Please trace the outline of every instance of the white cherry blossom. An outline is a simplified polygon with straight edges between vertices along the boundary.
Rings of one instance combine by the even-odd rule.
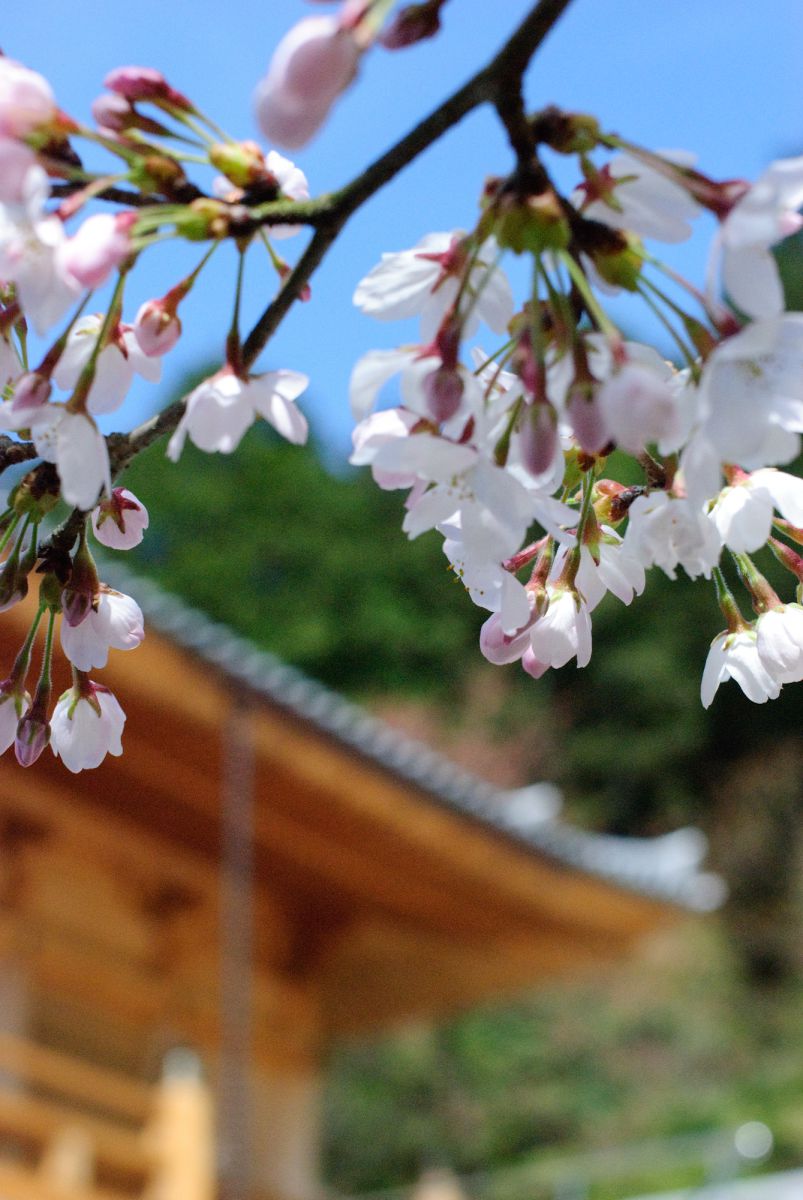
[[[136,373],[153,384],[159,382],[161,375],[161,359],[144,353],[131,327],[123,324],[108,344],[104,346],[97,358],[94,377],[87,398],[87,408],[94,416],[114,411],[123,403]],[[71,329],[66,346],[55,369],[53,377],[58,387],[69,393],[74,389],[93,352],[102,328],[104,318],[102,314],[93,314],[81,318]]]
[[[758,655],[762,664],[776,683],[784,684],[803,680],[803,606],[795,602],[768,610],[761,614],[756,621]]]
[[[672,497],[662,490],[637,497],[629,509],[629,521],[624,540],[627,550],[646,567],[657,565],[672,579],[676,578],[676,568],[680,565],[691,578],[703,575],[708,578],[719,560],[722,544],[717,529],[702,511],[696,509],[684,499]]]
[[[106,688],[89,681],[84,687],[90,689],[90,695],[83,695],[74,687],[62,695],[56,705],[51,720],[51,747],[55,756],[60,758],[69,771],[74,773],[98,767],[107,755],[120,756],[122,752],[121,738],[125,720],[125,714],[115,696]]]
[[[701,208],[682,185],[629,154],[617,154],[610,161],[600,183],[604,193],[598,198],[594,197],[594,186],[581,185],[572,196],[574,202],[582,205],[583,214],[588,218],[600,221],[616,229],[631,231],[642,236],[670,243],[684,242],[692,233],[689,222],[699,215]],[[661,154],[667,161],[682,166],[690,166],[695,158],[684,151],[668,151]]]
[[[798,211],[803,203],[803,156],[796,158],[777,160],[766,170],[731,210],[725,219],[715,246],[713,268],[720,251],[722,255],[722,273],[725,292],[741,311],[754,318],[763,318],[782,314],[784,307],[783,287],[771,247],[801,228],[803,218]]]
[[[717,347],[706,362],[699,387],[703,435],[715,449],[723,462],[735,463],[747,470],[790,461],[800,452],[800,433],[803,429],[803,313],[788,313],[779,317],[755,322]]]
[[[136,648],[144,638],[144,625],[142,611],[134,599],[101,585],[96,607],[92,608],[82,622],[74,626],[62,619],[60,627],[61,644],[67,658],[78,670],[86,671],[107,666],[109,648],[128,650]]]
[[[29,416],[33,440],[38,454],[44,459],[56,464],[61,484],[61,494],[66,503],[87,511],[94,507],[102,490],[111,491],[110,464],[106,442],[89,414],[71,411],[62,404],[46,404],[33,417]]]
[[[444,316],[456,298],[467,253],[462,241],[463,231],[430,233],[411,249],[383,254],[381,261],[360,281],[354,294],[354,303],[365,314],[383,320],[396,320],[421,315],[421,336],[425,342],[433,338]],[[494,332],[504,333],[514,310],[512,294],[506,277],[499,267],[493,265],[498,253],[495,241],[489,238],[484,244],[471,270],[466,293],[474,302],[463,332],[471,337],[482,319]]]
[[[20,304],[38,334],[42,335],[61,318],[78,294],[79,289],[75,281],[65,277],[59,268],[58,252],[66,237],[62,221],[56,216],[48,215],[44,206],[49,193],[49,185],[44,170],[35,164],[27,171],[22,184],[22,201],[18,204],[0,204],[0,278],[15,283]]]
[[[549,600],[548,606],[535,622],[530,631],[531,654],[539,664],[555,668],[563,667],[571,658],[576,657],[578,667],[585,667],[590,662],[592,637],[590,613],[587,605],[576,590],[559,584],[549,583],[547,589]]]
[[[635,596],[643,592],[646,580],[644,563],[632,552],[631,547],[613,530],[603,525],[600,538],[593,552],[588,545],[582,545],[580,552],[580,560],[575,581],[576,588],[585,601],[589,611],[593,611],[609,590],[624,604],[629,605]],[[551,573],[552,581],[557,580],[573,547],[570,543],[564,543],[556,556]]]
[[[701,683],[701,701],[704,708],[710,707],[720,684],[730,679],[734,679],[748,698],[755,703],[763,703],[780,695],[781,685],[768,671],[758,655],[756,630],[744,629],[737,632],[722,631],[712,642],[705,665]]]
[[[225,368],[194,389],[187,398],[185,411],[168,445],[167,455],[175,462],[181,455],[187,436],[200,449],[207,452],[231,453],[258,416],[264,417],[287,441],[300,445],[306,440],[308,429],[306,419],[293,402],[307,388],[308,376],[289,370],[278,370],[243,380],[229,369]]]
[[[597,393],[597,404],[611,440],[633,455],[642,452],[648,443],[658,443],[676,438],[680,428],[680,418],[674,394],[669,382],[673,372],[662,360],[657,370],[632,360],[604,382]]]

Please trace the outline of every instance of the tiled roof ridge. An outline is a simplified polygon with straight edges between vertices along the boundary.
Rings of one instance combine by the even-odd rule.
[[[523,822],[511,805],[506,813],[505,798],[513,797],[520,801],[530,791],[536,803],[541,785],[511,793],[497,788],[464,769],[424,743],[402,733],[349,700],[262,649],[178,597],[163,590],[157,583],[104,555],[101,572],[109,585],[134,595],[152,627],[256,695],[293,714],[402,779],[429,794],[433,800],[479,822],[562,865],[578,869],[648,897],[697,911],[712,911],[722,902],[725,887],[719,877],[699,869],[707,843],[701,831],[689,827],[651,839],[626,838],[580,830],[553,818],[552,813]]]

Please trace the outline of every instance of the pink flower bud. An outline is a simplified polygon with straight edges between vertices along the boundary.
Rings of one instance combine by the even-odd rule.
[[[22,204],[26,198],[26,179],[31,168],[35,166],[37,160],[33,151],[24,143],[8,138],[0,137],[0,202],[10,204]]]
[[[438,33],[441,27],[439,15],[440,0],[435,0],[434,4],[430,2],[411,4],[400,10],[393,18],[378,39],[381,45],[390,50],[402,49],[433,36]]]
[[[41,718],[27,713],[19,722],[15,742],[15,753],[18,763],[24,767],[31,766],[40,756],[50,740],[50,725]]]
[[[134,335],[141,350],[148,357],[160,357],[173,348],[181,335],[182,328],[180,318],[161,299],[152,299],[144,303],[138,311],[133,328]]]
[[[538,679],[542,677],[549,668],[549,664],[541,662],[537,659],[531,647],[528,647],[524,652],[521,658],[521,665],[525,672],[533,678]]]
[[[136,214],[124,212],[114,215],[106,213],[90,216],[83,223],[74,236],[60,246],[57,253],[58,266],[63,277],[82,288],[95,288],[104,282],[111,272],[123,262],[132,252],[130,230],[136,219]]]
[[[161,73],[153,68],[136,66],[117,67],[104,78],[104,86],[131,102],[142,101],[150,101],[158,105],[193,113],[194,107],[187,97],[172,87]]]
[[[292,28],[277,47],[265,78],[258,85],[255,96],[256,116],[262,131],[269,140],[291,148],[302,146],[313,136],[325,119],[334,100],[351,82],[355,76],[360,55],[360,49],[352,33],[344,28],[336,16],[314,16],[303,19]]]
[[[505,634],[502,627],[500,613],[493,613],[484,623],[481,629],[479,641],[480,651],[487,660],[495,665],[504,665],[518,660],[529,645],[529,627],[512,635]]]
[[[575,437],[582,450],[589,454],[595,454],[602,450],[611,439],[595,396],[589,394],[587,387],[579,386],[570,393],[567,403],[567,415]]]
[[[26,426],[48,401],[52,390],[50,378],[37,372],[26,372],[18,378],[13,387],[11,399],[11,412],[15,419],[15,427],[21,428]]]
[[[75,627],[81,624],[88,615],[92,607],[93,596],[91,592],[76,590],[66,586],[62,592],[62,615],[69,625]]]
[[[114,133],[122,133],[132,129],[137,129],[160,136],[166,135],[167,131],[164,125],[138,112],[126,98],[116,93],[103,93],[92,102],[93,117],[100,128]]]
[[[0,136],[11,138],[23,138],[40,128],[49,124],[57,117],[57,111],[52,90],[44,77],[12,59],[0,56]]]
[[[557,417],[554,409],[548,401],[541,401],[525,408],[519,430],[519,445],[522,462],[526,470],[534,476],[538,476],[549,470],[553,464],[558,446]]]
[[[458,410],[464,394],[464,383],[457,371],[439,367],[424,378],[423,387],[429,409],[434,419],[439,423],[449,420]]]

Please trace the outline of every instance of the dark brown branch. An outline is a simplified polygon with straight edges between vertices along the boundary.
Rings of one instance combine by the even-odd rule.
[[[148,207],[157,205],[163,201],[162,197],[158,196],[113,186],[108,186],[93,198],[121,204],[131,207]],[[67,198],[83,190],[86,186],[85,182],[75,181],[51,184],[50,195],[55,198]]]

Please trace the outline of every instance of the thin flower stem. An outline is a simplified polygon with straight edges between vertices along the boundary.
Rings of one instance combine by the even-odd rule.
[[[639,286],[638,290],[639,294],[668,333],[676,345],[687,365],[694,371],[697,365],[694,353],[686,344],[679,332],[644,287]]]
[[[17,655],[10,676],[20,684],[23,684],[29,668],[32,647],[43,615],[47,605],[40,599],[39,607],[27,634],[23,645]]]
[[[617,343],[622,339],[618,330],[598,301],[580,265],[568,251],[560,251],[560,256],[581,296],[589,314],[599,330],[613,342]]]
[[[12,520],[9,526],[0,539],[0,554],[2,554],[9,542],[20,520],[19,515],[16,515]]]
[[[37,687],[37,694],[50,691],[51,683],[51,672],[54,628],[55,622],[55,612],[51,608],[48,617],[48,623],[41,671]]]
[[[85,412],[87,396],[96,372],[98,358],[107,341],[108,335],[120,319],[123,291],[127,270],[121,269],[118,274],[113,293],[88,361],[82,370],[72,395],[67,404],[68,412]]]
[[[227,362],[239,373],[242,366],[242,345],[240,335],[240,314],[244,274],[245,248],[240,248],[238,254],[238,263],[232,319],[226,342]]]

